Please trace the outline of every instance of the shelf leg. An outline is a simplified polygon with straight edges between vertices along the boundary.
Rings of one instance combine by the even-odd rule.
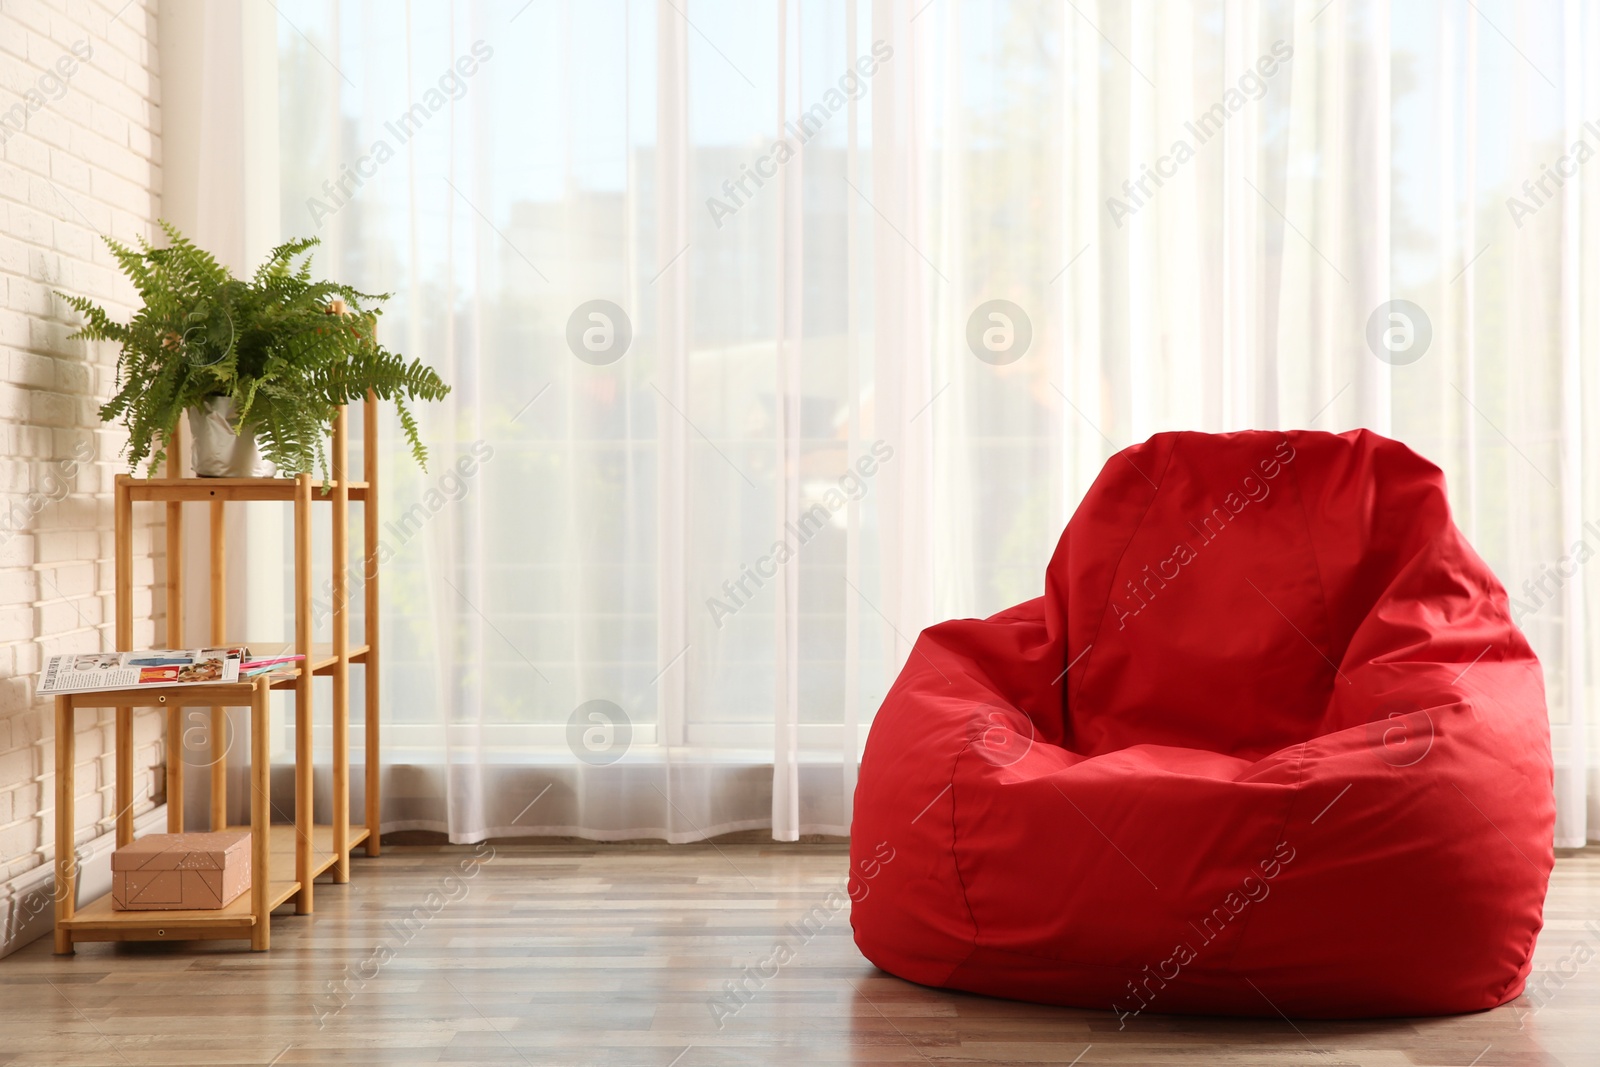
[[[176,649],[184,648],[183,573],[183,544],[182,503],[173,501],[166,504],[166,580],[165,584],[167,627],[166,647]],[[167,718],[166,767],[167,829],[169,833],[183,833],[184,826],[185,765],[187,752],[181,708],[170,708]],[[180,477],[181,447],[175,435],[167,444],[166,472],[168,477]]]
[[[213,831],[222,831],[228,827],[227,805],[228,789],[227,782],[229,722],[227,708],[210,708],[208,725],[210,767],[210,823]]]
[[[369,390],[363,412],[363,465],[367,491],[363,504],[364,602],[364,631],[367,650],[363,665],[365,762],[364,772],[365,816],[368,835],[365,841],[366,856],[380,856],[381,788],[379,701],[379,582],[377,545],[379,541],[378,500],[379,489],[377,397]]]
[[[70,954],[74,952],[71,932],[64,926],[75,914],[76,886],[76,858],[74,849],[75,799],[75,725],[71,696],[58,696],[56,700],[55,837],[54,950],[56,954]]]
[[[184,833],[184,772],[187,747],[184,736],[183,716],[185,708],[169,707],[166,717],[166,779],[167,833]]]
[[[117,806],[116,825],[116,841],[119,848],[130,844],[133,838],[133,710],[129,708],[118,708],[115,712],[115,782],[114,793]]]
[[[348,438],[348,410],[342,405],[334,421],[332,448],[332,475],[335,480],[332,504],[332,649],[335,659],[333,667],[332,746],[332,845],[335,856],[332,879],[335,884],[349,883],[350,875],[349,819],[350,796],[349,765],[349,553],[348,530],[349,507]]]
[[[133,635],[132,586],[132,499],[125,475],[119,475],[115,483],[114,502],[116,604],[116,649],[131,650]],[[133,835],[132,793],[133,789],[132,708],[117,708],[115,712],[115,769],[116,837],[118,848],[131,843]]]
[[[268,901],[271,871],[270,862],[270,757],[269,743],[270,683],[265,679],[258,679],[253,687],[250,713],[251,717],[252,743],[250,772],[252,780],[251,813],[251,846],[252,856],[251,903],[254,922],[251,928],[251,947],[253,951],[267,951],[270,946],[270,916]]]
[[[295,575],[294,584],[296,653],[304,657],[296,683],[295,735],[296,829],[296,878],[301,882],[295,905],[298,914],[311,914],[314,907],[314,891],[312,875],[313,777],[313,730],[312,568],[312,481],[310,473],[297,475],[295,494],[294,537]]]
[[[219,500],[210,504],[210,631],[212,644],[219,647],[227,642],[226,611],[226,559],[225,514],[223,502]],[[228,824],[227,810],[228,712],[224,707],[210,708],[210,823],[213,831],[224,831]]]

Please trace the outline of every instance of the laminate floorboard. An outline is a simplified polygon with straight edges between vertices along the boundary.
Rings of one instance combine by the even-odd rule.
[[[1122,1029],[1111,1012],[1052,1008],[924,989],[880,973],[860,956],[851,940],[847,906],[831,911],[847,863],[843,845],[501,846],[493,850],[387,845],[381,859],[356,858],[351,884],[319,886],[314,916],[275,916],[270,953],[251,954],[242,942],[79,945],[75,957],[54,957],[48,937],[0,962],[0,1067],[173,1065],[432,1064],[621,1067],[717,1067],[753,1064],[844,1065],[1227,1065],[1231,1067],[1595,1067],[1600,1064],[1600,848],[1561,855],[1553,878],[1532,981],[1538,991],[1494,1011],[1452,1018],[1328,1022],[1142,1015]],[[783,939],[794,955],[770,980],[747,980],[748,998],[734,1011],[726,989]],[[790,928],[809,913],[821,928],[807,938]],[[468,878],[459,866],[478,857]]]

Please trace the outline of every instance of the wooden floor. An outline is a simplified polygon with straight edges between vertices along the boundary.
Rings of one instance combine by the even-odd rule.
[[[0,963],[0,1065],[407,1064],[652,1065],[656,1067],[763,1064],[1157,1064],[1584,1067],[1600,1064],[1600,935],[1584,923],[1600,919],[1600,849],[1564,855],[1557,865],[1535,963],[1546,993],[1484,1014],[1446,1019],[1329,1023],[1143,1016],[1121,1032],[1110,1013],[1041,1007],[924,990],[875,971],[853,948],[846,908],[827,914],[846,863],[842,845],[502,847],[494,851],[389,846],[348,885],[320,889],[315,916],[275,918],[271,953],[254,955],[234,944],[82,945],[74,958],[54,958],[47,938]],[[794,957],[768,981],[750,980],[751,998],[736,1012],[711,1006],[746,965],[768,958],[780,937],[797,946]],[[828,920],[808,942],[784,929],[815,907]],[[458,866],[476,855],[484,861],[465,879]],[[1395,922],[1422,902],[1396,902]]]

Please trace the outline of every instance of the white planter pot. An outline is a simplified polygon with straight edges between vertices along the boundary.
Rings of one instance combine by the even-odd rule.
[[[234,404],[230,396],[210,397],[201,405],[187,409],[193,440],[193,473],[199,477],[270,477],[276,474],[275,464],[261,457],[253,430],[247,429],[242,435],[233,432]]]

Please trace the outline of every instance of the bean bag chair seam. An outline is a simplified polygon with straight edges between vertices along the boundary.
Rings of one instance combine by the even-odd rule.
[[[1285,840],[1285,834],[1295,806],[1302,795],[1305,782],[1305,766],[1307,754],[1311,741],[1300,742],[1296,747],[1299,749],[1295,765],[1295,783],[1285,805],[1284,814],[1273,843],[1274,847]],[[1246,941],[1250,928],[1251,922],[1260,909],[1252,908],[1247,915],[1223,967],[1225,969],[1231,966]]]
[[[1509,998],[1510,990],[1520,982],[1525,984],[1528,974],[1531,970],[1530,961],[1538,939],[1538,934],[1536,931],[1528,940],[1527,950],[1516,970],[1496,992],[1495,997],[1498,1004],[1504,1004]],[[1545,882],[1548,888],[1548,874]]]
[[[961,960],[953,964],[946,981],[953,979],[978,951],[981,932],[970,902],[965,879],[962,874],[956,846],[960,838],[956,825],[957,788],[955,783],[962,757],[969,752],[976,741],[970,739],[956,754],[951,767],[950,785],[951,807],[950,823],[951,827],[950,859],[973,932],[972,945]]]
[[[1525,983],[1531,970],[1531,958],[1537,945],[1539,933],[1543,930],[1543,917],[1541,913],[1537,927],[1527,939],[1526,949],[1518,966],[1496,993],[1496,998],[1499,1004],[1507,1003],[1509,991],[1519,983]],[[1544,889],[1547,894],[1550,879],[1553,873],[1554,861],[1554,853],[1552,848],[1551,855],[1551,866],[1544,870]]]
[[[1513,986],[1520,982],[1525,983],[1528,974],[1531,970],[1530,961],[1538,939],[1537,932],[1529,939],[1527,950],[1515,973],[1511,975],[1495,996],[1501,1005],[1509,999],[1508,995]],[[1548,888],[1548,874],[1545,884]]]
[[[1154,484],[1144,509],[1138,522],[1131,525],[1130,531],[1115,562],[1109,570],[1110,577],[1104,598],[1105,604],[1091,641],[1088,645],[1088,656],[1078,682],[1078,691],[1080,695],[1087,680],[1088,673],[1094,662],[1093,649],[1098,644],[1100,635],[1108,616],[1112,614],[1112,590],[1122,563],[1153,507],[1164,483],[1173,458],[1177,450],[1178,438],[1175,436],[1159,475]],[[1063,688],[1064,701],[1071,701],[1070,690]],[[1129,459],[1130,466],[1144,478],[1143,472]],[[1065,646],[1066,632],[1071,627],[1064,627],[1063,640]],[[1066,707],[1061,710],[1065,719]]]
[[[1324,576],[1317,538],[1306,507],[1305,487],[1299,470],[1287,464],[1289,475],[1294,479],[1298,509],[1306,529],[1307,545],[1313,562],[1326,633],[1330,642],[1329,652],[1334,650],[1332,643],[1336,632]],[[1333,684],[1337,684],[1343,677],[1342,665],[1348,653],[1349,641],[1340,651],[1340,662],[1335,664],[1328,658],[1335,674]]]

